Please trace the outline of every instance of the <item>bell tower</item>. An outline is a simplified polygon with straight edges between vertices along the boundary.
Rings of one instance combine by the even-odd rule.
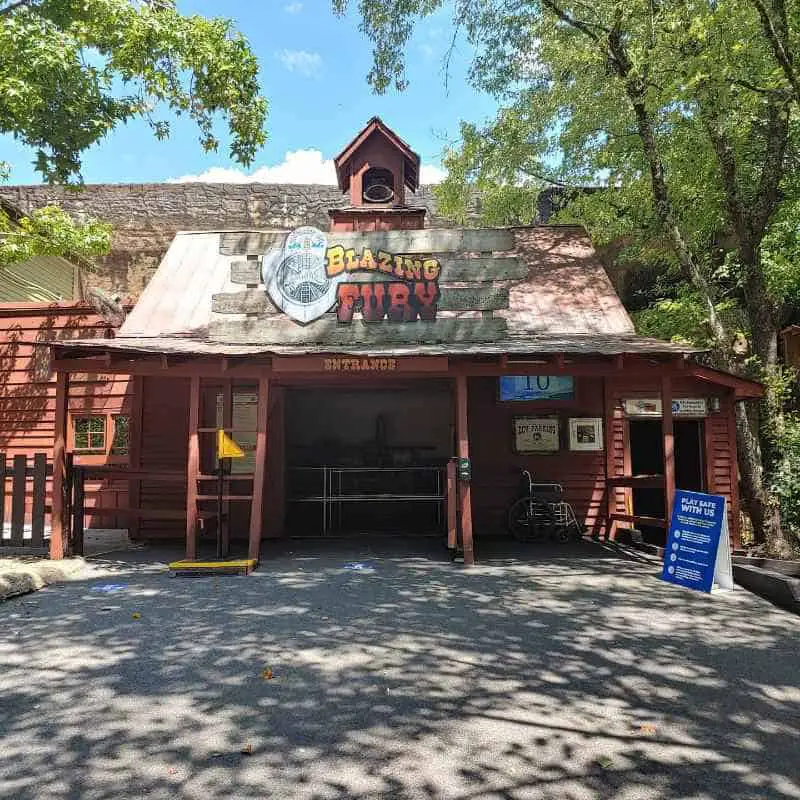
[[[350,206],[331,210],[331,231],[368,231],[402,229],[420,229],[424,227],[425,208],[409,208],[405,203],[405,190],[416,191],[419,183],[420,157],[378,117],[373,117],[364,128],[343,150],[334,160],[339,188],[349,194]]]

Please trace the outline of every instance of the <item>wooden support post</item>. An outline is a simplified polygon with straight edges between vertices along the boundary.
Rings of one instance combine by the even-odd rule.
[[[731,476],[730,481],[731,500],[729,510],[729,528],[732,541],[731,545],[733,549],[741,548],[741,526],[739,488],[739,475],[737,445],[736,400],[732,394],[722,402],[722,412],[726,415],[728,435],[728,449],[730,456],[730,464]],[[710,425],[710,420],[706,418],[706,425]]]
[[[446,474],[447,484],[447,499],[446,503],[447,523],[447,545],[450,550],[455,550],[457,546],[458,517],[456,464],[452,459],[447,463]]]
[[[604,393],[604,436],[605,458],[605,471],[607,480],[615,476],[616,472],[614,458],[614,435],[615,410],[612,384],[608,377],[603,377]],[[616,533],[616,524],[612,517],[616,512],[616,489],[606,485],[606,517],[605,536],[606,540],[614,540]]]
[[[459,458],[469,458],[468,413],[468,388],[467,377],[463,374],[456,376],[456,418],[457,454]],[[473,534],[471,504],[471,486],[469,481],[458,480],[459,507],[461,527],[462,544],[464,555],[464,565],[474,565]]]
[[[144,391],[145,377],[137,374],[132,380],[131,416],[129,426],[129,464],[131,469],[138,470],[141,466],[143,423]],[[141,480],[129,480],[128,485],[128,507],[137,509],[140,507],[141,495]],[[133,516],[127,521],[128,531],[130,539],[135,540],[139,538],[140,522],[138,516]]]
[[[58,372],[56,376],[55,423],[53,454],[53,470],[51,494],[51,520],[50,559],[63,559],[67,546],[66,538],[69,530],[68,509],[66,502],[66,444],[68,413],[69,376],[67,372]]]
[[[230,541],[230,531],[231,509],[230,501],[223,501],[221,513],[217,523],[220,527],[223,558],[229,557]],[[233,379],[228,379],[223,386],[223,417],[222,421],[223,427],[227,430],[233,430]],[[222,464],[223,474],[231,474],[231,459],[225,459]]]
[[[190,382],[188,442],[186,517],[186,560],[195,560],[197,555],[198,491],[197,485],[200,472],[200,456],[198,432],[201,396],[200,387],[200,374],[191,377]]]
[[[665,495],[665,518],[668,526],[671,518],[673,498],[675,490],[674,430],[673,425],[672,400],[672,385],[670,376],[662,376],[661,390],[662,410],[662,427],[664,458]]]
[[[261,377],[258,383],[257,430],[250,522],[248,558],[258,560],[260,555],[263,520],[263,503],[267,456],[267,437],[269,402],[269,378]]]

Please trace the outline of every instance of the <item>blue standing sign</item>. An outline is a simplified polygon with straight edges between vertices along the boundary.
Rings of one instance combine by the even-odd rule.
[[[710,592],[715,584],[721,589],[733,589],[732,569],[728,530],[726,501],[724,497],[677,489],[674,496],[673,507],[664,555],[662,580],[700,591]]]

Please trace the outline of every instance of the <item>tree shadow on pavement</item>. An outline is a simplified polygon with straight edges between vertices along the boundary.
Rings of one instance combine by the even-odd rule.
[[[657,564],[587,544],[561,549],[495,545],[479,549],[480,565],[470,570],[450,563],[439,546],[419,539],[412,544],[287,543],[272,549],[251,577],[171,579],[153,549],[99,562],[89,580],[64,584],[0,606],[0,725],[0,795],[17,798],[375,798],[614,798],[800,798],[800,677],[800,620],[743,591],[708,597],[659,582]]]

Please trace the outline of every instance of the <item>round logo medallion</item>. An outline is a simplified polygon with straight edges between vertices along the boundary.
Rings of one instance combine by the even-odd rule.
[[[303,324],[313,321],[332,308],[336,300],[336,282],[326,275],[325,260],[327,241],[325,234],[313,226],[302,226],[289,234],[284,245],[266,253],[263,260],[263,278],[270,298],[281,310],[293,319]]]

